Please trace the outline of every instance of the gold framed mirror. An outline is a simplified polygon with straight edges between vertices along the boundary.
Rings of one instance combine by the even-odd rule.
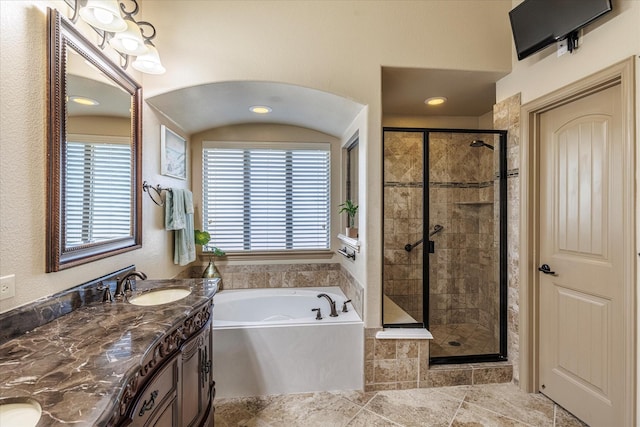
[[[48,78],[47,251],[46,272],[54,272],[139,248],[142,244],[141,219],[141,86],[75,29],[72,24],[56,10],[48,9]]]

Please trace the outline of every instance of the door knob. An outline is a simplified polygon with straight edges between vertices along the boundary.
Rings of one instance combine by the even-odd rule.
[[[548,264],[544,264],[538,268],[538,271],[542,272],[545,274],[556,276],[556,275],[555,271],[551,271],[550,267]]]

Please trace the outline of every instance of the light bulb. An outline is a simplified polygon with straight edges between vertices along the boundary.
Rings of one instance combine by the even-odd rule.
[[[139,45],[137,41],[132,39],[127,38],[123,38],[122,41],[122,45],[129,51],[134,51],[139,48],[138,47]]]
[[[95,8],[97,9],[94,9],[93,13],[96,19],[101,23],[105,25],[108,25],[112,23],[114,19],[114,15],[111,13],[102,9]]]

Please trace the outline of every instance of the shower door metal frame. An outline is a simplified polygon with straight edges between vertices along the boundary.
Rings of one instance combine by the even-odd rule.
[[[430,364],[445,364],[502,361],[507,361],[507,299],[508,289],[507,266],[507,166],[507,130],[499,130],[465,129],[441,128],[415,128],[383,127],[383,141],[385,132],[414,132],[423,134],[423,224],[429,224],[429,137],[431,133],[462,133],[499,135],[499,191],[500,195],[499,210],[500,225],[499,230],[499,320],[499,352],[473,355],[430,357]],[[429,328],[429,252],[426,247],[423,251],[423,266],[422,270],[423,282],[423,322],[408,324],[384,324],[383,327],[400,327]],[[423,236],[425,247],[428,243],[428,228],[423,228]],[[384,185],[384,167],[383,169],[383,187]],[[384,206],[384,192],[382,204]]]

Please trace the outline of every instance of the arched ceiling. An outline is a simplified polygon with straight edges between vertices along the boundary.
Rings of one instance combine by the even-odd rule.
[[[232,81],[206,84],[182,88],[148,98],[147,102],[172,120],[187,133],[191,134],[218,127],[246,123],[270,123],[292,125],[312,129],[340,138],[355,119],[364,106],[352,100],[333,94],[317,90],[289,84],[271,82],[249,81]],[[249,108],[256,105],[266,105],[274,110],[268,114],[255,114]]]

